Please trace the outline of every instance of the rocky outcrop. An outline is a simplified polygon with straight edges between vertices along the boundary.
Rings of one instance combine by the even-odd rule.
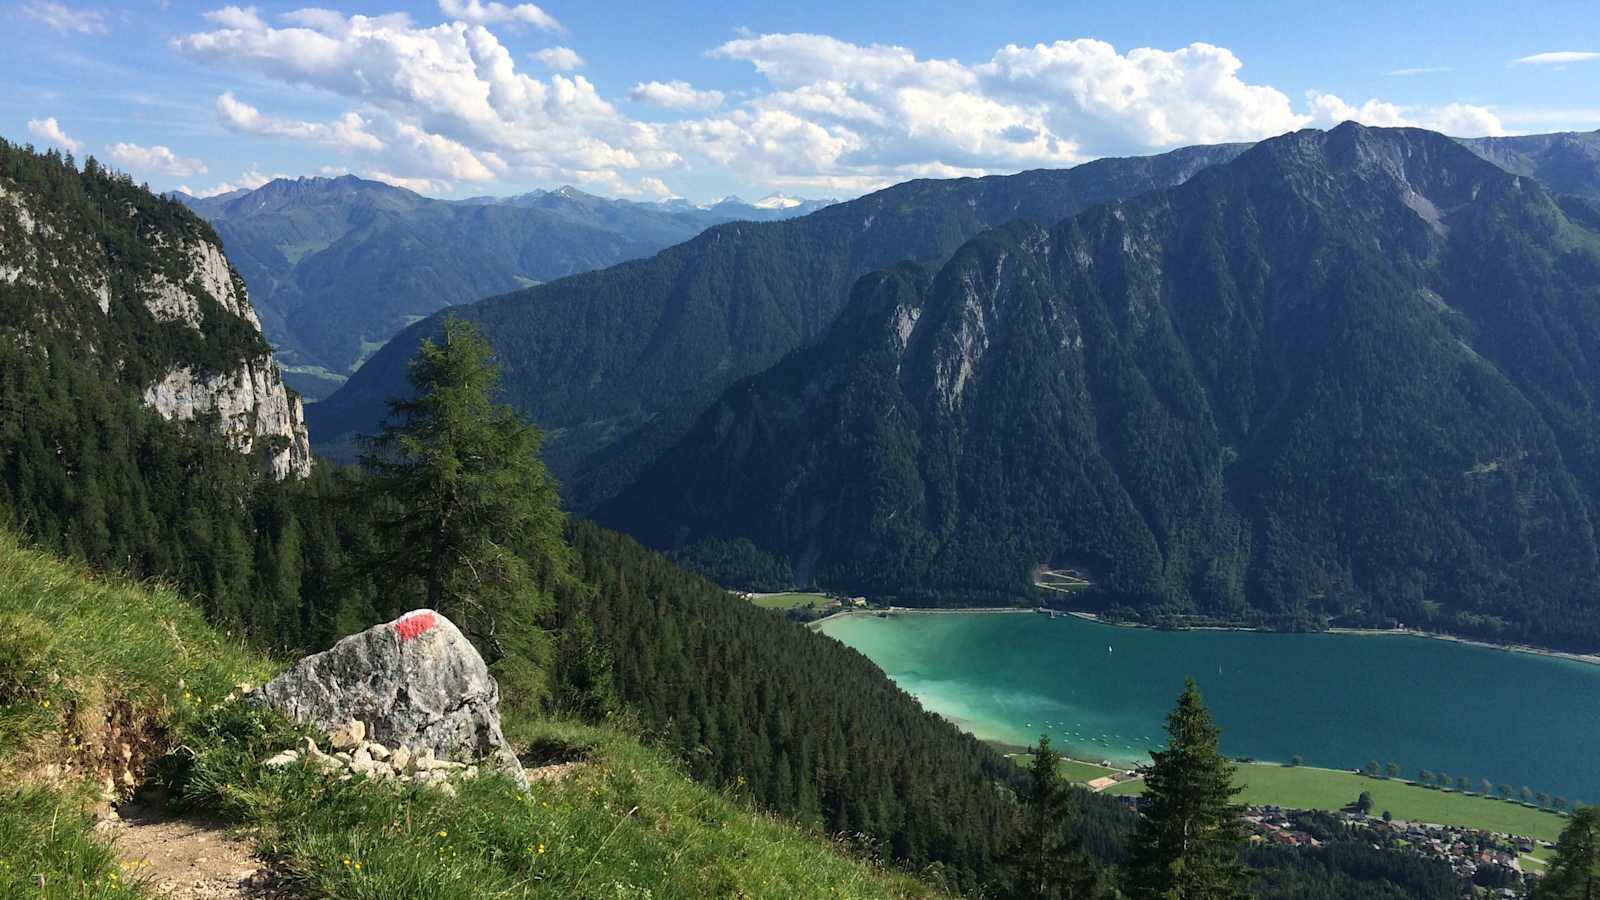
[[[259,319],[248,299],[243,282],[230,266],[219,247],[210,241],[192,240],[181,249],[188,262],[185,281],[174,281],[164,273],[155,273],[142,289],[145,306],[158,320],[182,322],[199,330],[204,318],[199,295],[204,294],[215,301],[227,312],[251,323],[258,332],[261,327]]]
[[[206,375],[185,367],[174,370],[144,390],[145,403],[168,419],[188,421],[205,416],[216,415],[219,429],[239,452],[250,453],[262,448],[264,468],[276,480],[310,473],[311,455],[301,399],[285,391],[277,369],[268,358],[250,362],[226,374]]]
[[[500,729],[499,689],[478,652],[453,623],[431,610],[418,610],[346,638],[327,651],[304,658],[253,696],[295,721],[328,733],[335,752],[349,752],[352,764],[364,749],[363,773],[373,759],[371,746],[430,764],[421,771],[461,769],[479,762],[502,770],[520,786],[527,788],[526,776]],[[301,754],[312,758],[311,748],[302,748]],[[453,765],[432,766],[434,759]]]

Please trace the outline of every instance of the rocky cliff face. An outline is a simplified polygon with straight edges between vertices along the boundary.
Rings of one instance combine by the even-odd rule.
[[[212,229],[174,202],[124,208],[128,221],[109,229],[73,213],[71,205],[6,179],[0,179],[0,293],[6,301],[6,325],[17,330],[16,341],[25,346],[43,332],[68,336],[112,375],[137,390],[151,409],[171,420],[210,422],[240,452],[259,455],[265,473],[277,479],[307,475],[311,459],[301,400],[286,388],[239,275],[228,262]]]
[[[247,361],[239,368],[226,373],[208,374],[185,366],[170,371],[159,381],[148,386],[143,393],[145,403],[169,419],[189,421],[215,415],[219,429],[240,452],[249,453],[264,449],[263,464],[269,474],[277,479],[308,474],[311,459],[301,399],[287,392],[275,365],[269,359],[264,363]]]

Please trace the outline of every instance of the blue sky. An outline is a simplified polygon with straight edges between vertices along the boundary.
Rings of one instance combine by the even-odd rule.
[[[1468,135],[1600,129],[1600,12],[1592,1],[1526,4],[1514,15],[1500,2],[1406,3],[1105,3],[791,2],[760,9],[750,4],[429,2],[222,5],[153,0],[115,5],[73,0],[0,0],[0,136],[97,156],[162,190],[183,187],[200,194],[256,185],[271,177],[355,172],[442,196],[504,194],[571,183],[595,193],[638,198],[793,195],[846,197],[912,177],[945,177],[1071,165],[1101,156],[1150,153],[1187,144],[1251,139],[1352,118],[1378,125],[1408,124]]]

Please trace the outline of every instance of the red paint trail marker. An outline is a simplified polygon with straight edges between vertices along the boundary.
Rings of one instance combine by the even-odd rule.
[[[418,636],[434,627],[437,622],[436,616],[432,611],[420,610],[406,614],[395,622],[395,627],[402,643]]]

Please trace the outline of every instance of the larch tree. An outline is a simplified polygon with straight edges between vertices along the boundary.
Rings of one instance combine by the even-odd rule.
[[[1126,892],[1136,900],[1230,900],[1249,897],[1250,873],[1239,857],[1245,835],[1241,808],[1232,801],[1240,789],[1233,786],[1234,765],[1218,752],[1219,729],[1214,723],[1192,678],[1167,721],[1168,750],[1152,752],[1153,762],[1145,776],[1146,789],[1141,801],[1140,819],[1133,838],[1126,873]]]
[[[488,343],[473,325],[454,317],[446,321],[440,341],[425,340],[409,367],[413,398],[390,402],[390,417],[361,460],[369,474],[380,548],[373,561],[375,577],[395,586],[390,613],[417,603],[448,615],[480,647],[501,679],[508,698],[530,703],[544,696],[550,641],[542,626],[552,604],[552,585],[569,576],[571,564],[555,487],[539,457],[540,432],[493,398],[500,378]]]

